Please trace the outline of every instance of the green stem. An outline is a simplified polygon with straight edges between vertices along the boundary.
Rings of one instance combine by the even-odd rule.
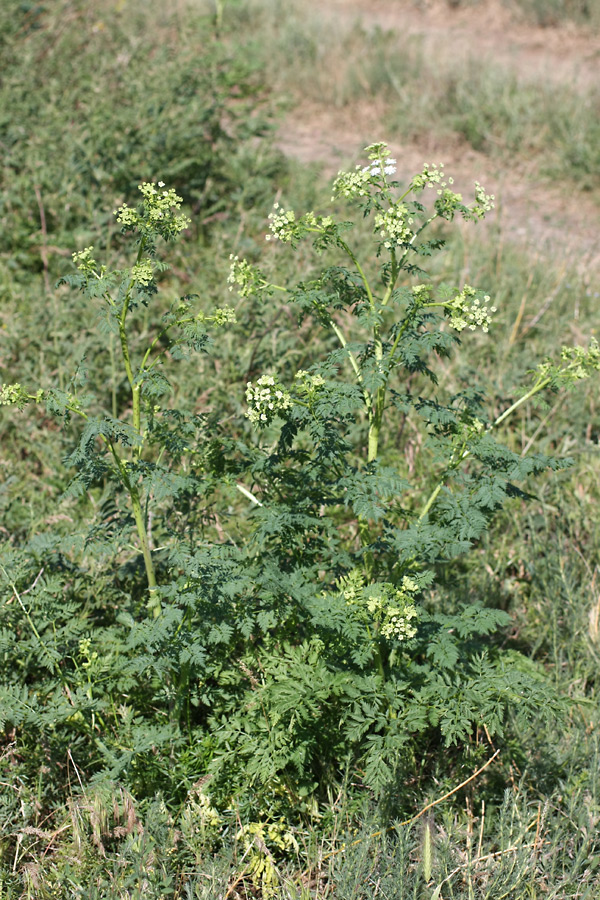
[[[174,321],[161,330],[152,341],[147,349],[142,361],[140,368],[140,374],[151,369],[166,351],[182,341],[179,340],[170,342],[168,347],[162,350],[149,366],[146,365],[152,352],[162,337],[168,334],[171,328],[189,323],[195,321],[196,316],[188,316],[184,318]]]
[[[377,641],[375,641],[374,655],[378,671],[384,683],[386,680],[385,669],[384,665],[381,651],[381,647]]]
[[[357,258],[351,249],[341,238],[339,241],[339,245],[349,257],[355,266],[359,274],[365,288],[371,309],[374,310],[375,306],[374,297],[368,280]]]
[[[383,384],[377,389],[375,400],[370,417],[370,423],[368,441],[368,462],[374,461],[377,457],[379,438],[383,417],[387,384],[387,376]],[[391,268],[390,279],[381,303],[382,307],[386,306],[391,298],[401,267],[397,262],[394,248],[391,252]],[[375,357],[380,369],[383,376],[383,345],[380,337],[379,326],[374,324]],[[400,330],[390,355],[390,361],[393,356],[402,332]]]
[[[418,522],[422,521],[428,513],[437,498],[451,471],[455,470],[462,461],[470,455],[470,451],[465,449],[464,443],[458,455],[454,451],[445,470],[443,476],[440,480],[425,504],[418,518]]]
[[[379,438],[383,417],[387,384],[387,376],[385,376],[384,383],[378,387],[375,394],[375,398],[370,410],[370,422],[368,440],[368,462],[372,462],[377,458],[378,450]],[[375,359],[381,376],[384,377],[383,368],[383,346],[380,335],[379,326],[375,324],[373,330],[373,335],[375,347]],[[392,278],[384,299],[389,300],[393,288],[393,276]],[[394,276],[394,263],[391,275]]]
[[[409,246],[406,250],[401,259],[398,265],[399,270],[402,269],[404,263],[407,257],[410,250],[414,249],[412,246],[417,237],[438,217],[438,213],[436,213],[425,221],[417,230],[413,235],[409,242]]]
[[[387,378],[385,383],[378,388],[374,400],[369,409],[370,422],[368,440],[368,462],[374,461],[378,456],[379,439],[383,418],[387,385]],[[396,260],[395,251],[392,249],[392,267],[389,284],[386,289],[381,305],[385,307],[390,301],[399,274],[402,269],[408,253],[417,237],[437,217],[437,213],[425,222],[413,235],[405,252],[399,262]],[[341,241],[343,248],[353,261],[362,279],[373,310],[374,310],[374,299],[368,282],[358,261],[348,246]],[[379,334],[379,327],[374,325],[375,357],[380,367],[383,361],[383,347]],[[400,340],[409,325],[410,321],[408,318],[399,330],[389,355],[390,362],[392,362]],[[409,188],[400,200],[410,192]]]
[[[161,351],[148,367],[147,364],[150,355],[161,338],[167,334],[171,327],[176,324],[175,322],[163,329],[159,333],[152,341],[148,347],[142,361],[140,368],[140,374],[141,374],[150,369],[161,356],[164,351]]]
[[[128,293],[124,301],[122,313],[119,318],[119,331],[123,360],[132,395],[132,424],[137,433],[141,435],[141,395],[140,386],[136,381],[131,364],[126,330],[125,326],[128,307]],[[141,444],[138,448],[138,457],[141,453]]]
[[[381,651],[381,647],[376,637],[371,633],[371,629],[367,624],[366,628],[367,636],[372,643],[373,647],[373,656],[376,667],[384,682],[386,681],[385,670]]]
[[[149,543],[145,520],[137,487],[130,480],[125,461],[119,456],[112,441],[104,435],[100,434],[99,436],[109,448],[114,459],[123,484],[126,489],[131,501],[136,527],[142,550],[146,572],[149,591],[151,592],[151,601],[148,606],[152,609],[156,618],[161,613],[160,602],[153,599],[152,594],[157,588],[156,576]],[[87,420],[88,416],[85,412],[71,405],[67,405],[67,409]]]
[[[375,559],[372,551],[368,551],[364,554],[363,563],[366,583],[371,583],[373,579],[375,568]],[[358,521],[358,533],[363,547],[369,546],[371,540],[368,521],[359,516]]]
[[[5,578],[24,614],[32,631],[43,650],[52,664],[53,670],[61,675],[60,670],[56,662],[56,656],[52,654],[41,637],[28,611],[23,602],[15,584],[10,578],[4,566],[0,564],[0,570],[3,574]]]
[[[366,407],[369,412],[371,406],[371,399],[363,384],[363,379],[359,364],[352,351],[347,350],[348,356],[352,367],[355,373],[358,384],[362,387]],[[354,255],[348,246],[343,244],[345,251],[354,262],[361,276],[371,303],[373,306],[373,299],[370,287],[364,273]],[[345,349],[347,348],[347,342],[343,333],[340,328],[332,318],[329,323],[341,346]],[[271,283],[263,282],[273,289],[286,293],[290,292],[285,287]]]
[[[363,391],[363,395],[367,410],[370,414],[372,403],[371,398],[367,390],[364,388],[362,375],[359,364],[354,355],[350,350],[347,350],[348,356],[351,364],[356,376],[357,380]],[[347,349],[347,342],[343,333],[337,324],[331,318],[330,324],[333,331],[343,348]]]
[[[139,378],[142,379],[145,372],[149,372],[152,368],[160,362],[164,355],[185,341],[185,337],[170,340],[167,346],[160,351],[148,365],[146,364],[151,352],[154,348],[162,336],[166,335],[173,326],[180,326],[195,321],[196,316],[191,316],[184,319],[174,322],[161,331],[152,342],[145,355],[141,365]]]
[[[218,34],[222,26],[223,14],[223,0],[215,0],[215,32]]]
[[[243,485],[239,483],[236,483],[236,488],[255,505],[262,507],[263,505],[261,501],[257,499],[255,495],[251,492]]]
[[[134,406],[134,427],[136,427],[136,410],[135,393],[138,392],[138,407],[137,418],[139,427],[139,386],[136,385],[136,381],[131,364],[127,334],[126,329],[126,320],[129,309],[129,305],[133,280],[131,280],[124,297],[121,312],[118,318],[119,333],[124,364],[127,376],[134,398],[133,402]],[[134,266],[140,263],[145,246],[145,242],[142,238]]]
[[[116,371],[114,347],[114,335],[112,330],[109,336],[109,353],[111,369],[111,405],[113,418],[116,419],[118,410],[117,403]]]
[[[377,455],[379,431],[381,426],[385,393],[385,387],[378,389],[374,402],[367,390],[363,387],[363,393],[365,404],[369,417],[368,460],[369,462],[375,459]],[[368,279],[358,259],[347,243],[340,240],[339,245],[352,261],[362,281],[372,311],[375,312],[375,299]],[[363,386],[363,380],[358,363],[352,353],[348,351],[351,364],[355,372],[359,385]],[[382,345],[377,335],[377,326],[375,325],[376,357],[381,363],[383,355]],[[346,348],[346,341],[338,326],[332,321],[331,326],[343,347]],[[387,291],[391,297],[391,284]]]
[[[498,417],[490,427],[491,428],[497,427],[500,424],[521,406],[537,393],[549,385],[552,378],[546,377],[535,384],[526,394],[513,404]]]
[[[370,462],[377,457],[379,437],[383,417],[387,382],[378,389],[375,402],[375,412],[372,419],[369,432],[369,441],[368,458]],[[389,365],[390,371],[393,364],[396,351],[403,335],[411,324],[411,319],[408,315],[399,329],[388,355]],[[376,357],[378,347],[376,345]]]
[[[411,321],[410,317],[407,316],[403,324],[399,329],[389,354],[390,367],[392,363],[399,343],[401,338],[410,325]]]
[[[147,608],[152,611],[155,618],[159,616],[162,611],[159,597],[155,593],[157,589],[157,582],[146,525],[146,521],[137,486],[132,483],[127,470],[127,463],[118,454],[113,443],[108,440],[107,442],[120,473],[122,481],[130,498],[134,519],[143,556],[150,598]]]
[[[386,391],[386,385],[384,384],[377,389],[371,416],[368,437],[368,462],[372,462],[377,458],[379,439],[383,417]]]
[[[144,515],[138,491],[133,485],[129,492],[136,525],[143,555],[149,590],[151,594],[151,600],[147,606],[153,610],[154,617],[158,617],[161,613],[160,600],[152,597],[153,592],[157,590],[157,583],[155,573],[147,532]]]
[[[401,269],[396,260],[395,249],[392,248],[391,253],[392,266],[389,283],[383,298],[381,305],[385,307],[391,298],[399,273]]]
[[[108,442],[122,477],[123,483],[129,495],[145,567],[150,598],[148,607],[156,618],[161,614],[160,600],[155,595],[157,584],[155,571],[149,542],[144,513],[141,502],[138,487],[130,481],[125,461],[120,458],[111,442]],[[126,291],[118,321],[120,341],[125,369],[132,393],[132,426],[140,437],[140,442],[135,452],[138,459],[141,458],[143,447],[143,437],[141,425],[141,400],[142,386],[134,374],[131,363],[126,325],[133,280]],[[135,265],[140,263],[145,247],[145,242],[143,238],[140,243]]]

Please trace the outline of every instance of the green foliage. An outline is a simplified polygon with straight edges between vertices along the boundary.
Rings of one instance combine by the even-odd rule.
[[[54,266],[55,255],[73,247],[73,237],[87,220],[94,232],[112,227],[102,198],[130,197],[139,181],[166,179],[196,211],[195,228],[202,234],[212,217],[256,202],[276,165],[274,158],[259,168],[249,152],[248,142],[268,129],[268,115],[261,115],[261,80],[251,61],[239,53],[233,56],[226,40],[211,40],[208,15],[190,13],[185,20],[174,12],[147,11],[144,4],[91,4],[67,1],[54,11],[50,5],[29,9],[16,0],[8,0],[0,14],[2,68],[7,74],[1,87],[3,161],[0,175],[3,199],[0,214],[11,227],[4,229],[0,251],[6,272],[19,282],[30,272]]]
[[[208,325],[236,327],[232,309],[194,312],[189,298],[173,303],[158,321],[156,335],[141,346],[129,318],[140,308],[156,305],[163,264],[156,259],[158,238],[173,239],[189,225],[175,190],[144,182],[139,207],[120,206],[116,219],[139,246],[132,266],[112,271],[94,259],[92,246],[73,255],[78,274],[68,280],[88,302],[104,306],[108,331],[117,334],[131,399],[118,419],[79,392],[87,377],[73,378],[71,391],[3,386],[3,403],[19,407],[32,400],[67,425],[76,416],[83,424],[65,465],[78,471],[65,496],[94,492],[123,499],[110,509],[111,527],[106,536],[96,524],[84,543],[114,554],[127,571],[124,540],[134,524],[148,592],[146,600],[139,579],[125,575],[115,604],[99,595],[84,619],[77,613],[83,569],[65,540],[34,541],[2,567],[9,591],[17,602],[5,624],[5,660],[15,636],[29,648],[28,662],[11,671],[4,694],[3,726],[38,732],[42,742],[68,741],[71,731],[94,749],[89,762],[99,778],[123,779],[135,793],[149,795],[170,776],[161,760],[189,746],[194,765],[210,775],[221,803],[234,796],[262,809],[277,784],[288,798],[321,798],[347,767],[357,768],[375,797],[388,793],[411,766],[416,739],[467,747],[480,724],[490,737],[503,735],[509,711],[520,728],[540,705],[551,716],[560,704],[535,667],[523,665],[487,637],[509,621],[504,613],[474,603],[446,613],[437,573],[472,547],[510,496],[527,497],[517,483],[558,463],[540,455],[523,458],[497,442],[493,433],[529,399],[583,379],[600,366],[597,345],[564,349],[561,363],[544,362],[534,372],[533,385],[496,418],[486,418],[480,395],[472,392],[445,399],[439,394],[434,354],[448,356],[458,341],[442,322],[455,332],[490,328],[495,307],[473,287],[434,286],[423,267],[433,248],[422,234],[437,219],[481,219],[493,202],[479,184],[468,206],[438,168],[425,167],[400,196],[386,145],[374,144],[366,167],[338,175],[333,190],[374,218],[374,277],[348,242],[351,223],[309,213],[299,217],[276,206],[270,217],[270,237],[293,248],[309,238],[317,254],[342,254],[351,268],[337,265],[289,290],[290,304],[334,334],[339,346],[297,373],[289,390],[269,374],[247,384],[248,416],[266,440],[227,439],[223,425],[165,406],[170,384],[162,372],[165,361],[208,349]],[[385,441],[390,416],[400,410],[420,425],[429,459],[419,485],[402,464],[403,448]],[[252,302],[285,290],[233,257],[231,282]],[[189,538],[169,531],[168,523],[182,506],[210,504],[210,512]],[[238,510],[237,536],[219,540],[214,531],[226,503]],[[149,528],[156,518],[164,520],[162,558],[154,550]],[[74,575],[66,582],[59,575],[64,554]],[[436,192],[429,212],[420,197],[432,187]],[[62,611],[55,608],[59,592],[70,599]],[[212,441],[224,439],[217,458],[211,451]],[[400,391],[407,378],[416,379],[410,392]]]

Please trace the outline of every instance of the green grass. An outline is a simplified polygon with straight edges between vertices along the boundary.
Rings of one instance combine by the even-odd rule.
[[[29,829],[19,846],[20,878],[7,872],[2,881],[3,898],[77,898],[111,900],[124,897],[222,900],[226,896],[249,898],[262,895],[293,900],[336,898],[342,900],[383,897],[404,900],[408,897],[495,900],[504,896],[516,900],[547,896],[556,900],[594,900],[598,886],[598,863],[594,834],[599,808],[597,777],[579,772],[566,777],[559,788],[540,800],[515,783],[507,788],[496,806],[484,803],[473,790],[461,794],[462,808],[451,813],[440,806],[411,826],[399,825],[387,829],[365,809],[361,827],[349,829],[344,808],[334,808],[332,836],[324,838],[318,829],[292,828],[295,846],[275,861],[261,842],[249,851],[233,839],[239,828],[233,810],[224,828],[229,837],[218,851],[211,849],[211,831],[203,823],[193,794],[178,815],[169,814],[159,800],[141,808],[122,788],[106,786],[73,798],[54,829]],[[588,761],[598,766],[597,748]]]

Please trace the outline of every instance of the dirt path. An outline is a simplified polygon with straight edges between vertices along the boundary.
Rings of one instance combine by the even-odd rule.
[[[431,54],[471,57],[475,51],[485,60],[508,66],[529,79],[551,79],[583,87],[600,83],[600,39],[571,27],[541,29],[514,23],[505,8],[493,2],[455,9],[436,1],[420,8],[406,0],[305,0],[307,10],[345,29],[360,21],[366,28],[376,26],[418,36]],[[402,176],[409,177],[421,168],[424,161],[444,161],[447,172],[453,172],[458,190],[469,196],[475,179],[497,196],[496,221],[500,223],[505,240],[527,245],[596,276],[600,274],[600,206],[593,196],[540,178],[536,164],[518,160],[508,166],[455,141],[442,143],[432,135],[420,144],[389,140]],[[305,162],[319,163],[327,176],[362,160],[361,151],[367,143],[387,137],[381,134],[381,112],[374,103],[363,103],[339,109],[323,104],[302,104],[281,125],[278,144],[285,153]]]

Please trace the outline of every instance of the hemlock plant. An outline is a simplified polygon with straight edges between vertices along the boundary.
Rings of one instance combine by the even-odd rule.
[[[2,608],[6,634],[21,634],[29,654],[43,651],[47,664],[32,668],[25,689],[13,672],[2,689],[4,726],[34,730],[53,740],[75,731],[84,746],[94,746],[96,769],[149,794],[168,779],[160,758],[186,759],[184,779],[210,773],[210,802],[221,808],[240,796],[261,815],[269,808],[306,809],[351,767],[374,793],[390,792],[404,771],[415,764],[417,742],[426,734],[429,746],[469,745],[478,726],[490,737],[504,733],[508,709],[520,720],[543,703],[551,716],[560,704],[536,666],[490,638],[510,617],[482,601],[463,605],[446,598],[439,575],[470,550],[508,498],[527,496],[519,485],[528,477],[563,464],[539,454],[522,457],[497,441],[500,427],[530,399],[570,386],[600,369],[599,345],[563,349],[559,362],[545,361],[532,370],[532,384],[499,415],[489,416],[476,384],[446,397],[435,373],[440,358],[460,349],[460,337],[493,329],[496,309],[489,295],[470,285],[438,285],[424,267],[444,243],[430,228],[436,220],[481,219],[494,200],[477,184],[473,201],[466,203],[439,166],[427,166],[402,190],[385,143],[367,147],[368,164],[337,175],[332,201],[349,205],[350,219],[273,208],[267,239],[291,251],[308,241],[324,264],[317,273],[290,287],[273,283],[259,267],[232,255],[228,283],[243,299],[277,315],[277,297],[314,328],[315,358],[300,369],[263,372],[246,384],[247,410],[228,435],[228,421],[170,407],[166,362],[210,349],[209,330],[237,326],[231,307],[202,312],[190,296],[154,313],[154,336],[141,347],[134,311],[143,305],[154,311],[159,291],[158,241],[174,241],[187,226],[178,195],[161,184],[142,184],[139,207],[120,206],[116,219],[138,245],[131,267],[112,272],[95,260],[92,246],[74,255],[77,273],[66,280],[103,309],[105,327],[117,337],[128,398],[119,412],[105,410],[78,372],[68,390],[2,385],[0,402],[18,407],[32,401],[66,424],[81,421],[80,434],[67,462],[76,470],[71,495],[110,491],[122,498],[119,553],[125,557],[124,535],[134,532],[147,586],[142,602],[137,575],[109,601],[97,596],[88,627],[77,614],[82,575],[62,581],[60,565],[32,585],[34,564],[25,550],[2,569],[11,592],[28,600]],[[160,555],[152,543],[149,526],[180,504],[197,509],[201,525],[192,537],[164,527]],[[410,421],[422,437],[421,466],[409,465],[410,442],[397,420]],[[353,216],[372,220],[371,242],[352,242]],[[62,590],[69,598],[68,617],[55,604]]]

